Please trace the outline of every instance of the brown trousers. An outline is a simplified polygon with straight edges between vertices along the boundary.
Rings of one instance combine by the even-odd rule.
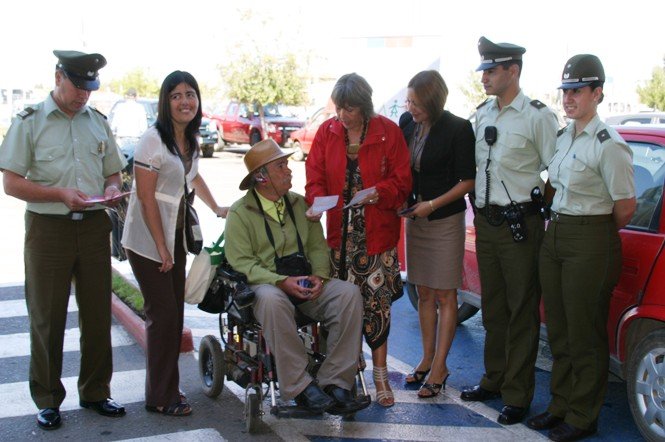
[[[296,307],[292,304],[287,295],[278,288],[268,284],[250,286],[256,292],[256,299],[253,306],[256,319],[261,323],[266,341],[274,355],[281,396],[285,399],[294,398],[313,380],[307,371],[308,358],[302,341],[298,335],[295,319],[295,308],[299,309],[306,315],[321,322],[328,331],[326,357],[317,374],[319,386],[335,385],[345,389],[350,389],[354,381],[361,347],[363,304],[359,288],[354,284],[336,279],[331,279],[325,284],[322,294],[316,300],[303,303]]]
[[[144,308],[146,316],[147,349],[146,354],[146,383],[145,388],[146,406],[165,407],[179,402],[179,371],[178,364],[184,317],[184,295],[186,256],[184,248],[182,230],[176,229],[174,267],[169,272],[163,273],[159,272],[160,263],[139,255],[127,249],[127,253],[129,261],[144,298]]]
[[[75,284],[75,294],[79,310],[81,361],[78,383],[79,399],[89,401],[98,401],[109,397],[112,372],[111,317],[111,277],[110,240],[111,222],[105,211],[101,210],[84,219],[77,221],[25,212],[25,293],[30,322],[31,349],[29,383],[32,398],[38,408],[59,407],[67,394],[61,381],[64,336],[72,279]]]

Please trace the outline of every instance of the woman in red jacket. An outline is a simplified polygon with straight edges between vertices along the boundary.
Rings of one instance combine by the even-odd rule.
[[[354,73],[341,76],[334,87],[331,97],[336,109],[337,117],[326,121],[319,127],[306,162],[306,200],[311,206],[315,197],[337,195],[339,199],[336,207],[327,212],[327,240],[331,250],[332,276],[353,282],[360,287],[364,300],[364,336],[372,351],[374,382],[377,390],[376,402],[385,407],[394,406],[394,397],[389,385],[386,359],[387,355],[387,339],[390,327],[390,302],[402,295],[402,284],[397,257],[397,245],[400,233],[400,219],[396,212],[403,206],[412,184],[408,150],[400,128],[390,120],[374,113],[371,88],[365,79]],[[361,189],[365,192],[353,206],[343,209]],[[318,221],[321,216],[310,209],[307,214],[311,220]]]

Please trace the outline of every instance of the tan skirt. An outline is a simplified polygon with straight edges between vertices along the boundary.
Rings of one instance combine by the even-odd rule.
[[[430,221],[426,218],[406,219],[406,254],[408,281],[414,284],[441,290],[459,288],[462,284],[462,279],[465,233],[465,212],[461,212],[454,215],[441,219]]]

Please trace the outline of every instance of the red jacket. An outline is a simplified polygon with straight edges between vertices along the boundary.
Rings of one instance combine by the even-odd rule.
[[[365,205],[365,218],[367,249],[368,255],[375,255],[396,247],[400,234],[401,219],[395,214],[405,201],[412,187],[409,152],[400,127],[387,118],[379,115],[370,119],[363,146],[359,152],[358,159],[362,182],[365,188],[375,186],[379,196],[378,204]],[[311,206],[315,197],[320,196],[339,195],[338,206],[327,211],[327,239],[329,247],[339,250],[341,243],[343,192],[345,182],[347,159],[343,125],[333,117],[320,125],[306,160],[306,201]]]

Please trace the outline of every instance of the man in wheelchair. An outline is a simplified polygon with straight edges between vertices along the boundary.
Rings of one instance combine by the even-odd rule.
[[[314,413],[328,412],[332,414],[347,415],[368,406],[369,402],[356,400],[351,392],[358,366],[358,356],[361,348],[362,300],[358,287],[351,283],[329,278],[329,255],[321,224],[308,221],[305,216],[307,206],[302,195],[290,192],[292,176],[288,164],[289,153],[284,153],[271,138],[255,144],[246,154],[244,160],[248,173],[238,187],[249,192],[230,207],[225,228],[226,241],[225,248],[226,256],[233,269],[246,275],[248,283],[256,295],[253,305],[254,315],[262,327],[264,336],[275,358],[280,392],[283,399],[294,399],[298,405]],[[327,355],[314,379],[307,371],[308,357],[297,332],[295,316],[296,309],[321,323],[328,330]]]

